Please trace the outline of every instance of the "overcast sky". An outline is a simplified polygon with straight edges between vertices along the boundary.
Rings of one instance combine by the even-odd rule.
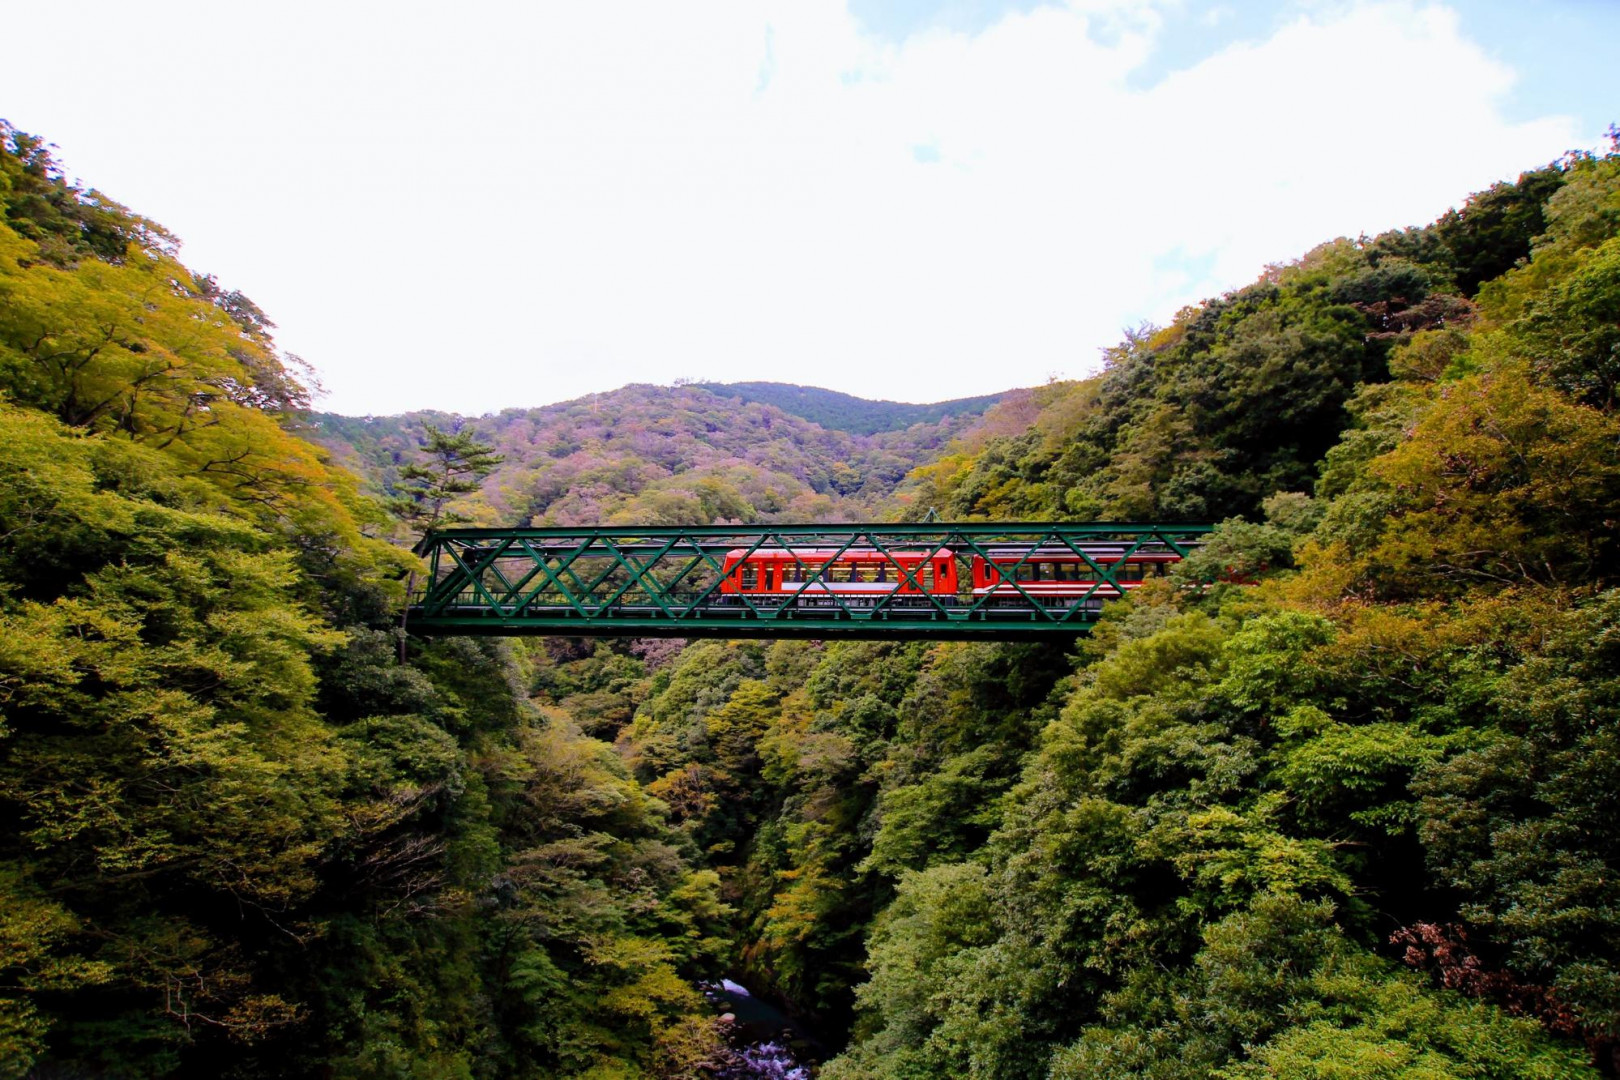
[[[1620,5],[1607,0],[1443,4],[1098,0],[1065,4],[936,0],[705,3],[89,2],[72,6],[7,2],[0,116],[56,142],[69,171],[180,234],[187,264],[251,295],[279,325],[279,342],[317,367],[333,411],[379,414],[429,406],[472,413],[552,402],[633,382],[775,379],[900,400],[933,401],[1091,373],[1123,329],[1246,282],[1325,239],[1429,221],[1476,190],[1577,148],[1597,148],[1620,113]]]

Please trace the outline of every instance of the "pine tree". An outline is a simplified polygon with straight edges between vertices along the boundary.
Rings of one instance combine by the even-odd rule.
[[[478,441],[468,429],[450,434],[428,423],[422,452],[425,460],[401,468],[397,495],[388,500],[389,509],[404,523],[426,534],[441,526],[470,520],[447,506],[454,498],[477,490],[481,482],[504,461],[504,457],[495,453],[493,447]],[[412,570],[407,581],[407,607],[402,615],[399,651],[401,665],[406,662],[407,648],[406,630],[410,602],[415,592],[417,571]]]
[[[389,508],[400,520],[426,533],[438,527],[470,520],[446,507],[454,498],[477,490],[481,481],[504,461],[504,456],[495,454],[493,447],[478,441],[468,429],[450,434],[428,423],[422,452],[426,461],[406,465],[399,473],[398,494],[388,501]]]

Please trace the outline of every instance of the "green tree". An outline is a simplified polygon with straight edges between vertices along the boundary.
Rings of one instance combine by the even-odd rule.
[[[489,446],[478,441],[470,430],[464,429],[451,434],[429,423],[425,428],[425,441],[419,452],[423,460],[408,464],[400,470],[397,494],[387,501],[389,508],[399,519],[423,535],[442,525],[468,520],[448,506],[453,499],[477,490],[482,481],[505,460]],[[407,607],[401,612],[399,658],[402,665],[407,657],[408,605],[414,597],[419,570],[414,566],[409,572],[406,585]]]
[[[387,502],[393,513],[411,527],[425,533],[440,526],[469,520],[449,507],[455,498],[478,490],[480,483],[505,460],[493,447],[479,441],[468,428],[448,433],[432,424],[426,424],[424,442],[417,452],[419,458],[400,469],[394,496]]]

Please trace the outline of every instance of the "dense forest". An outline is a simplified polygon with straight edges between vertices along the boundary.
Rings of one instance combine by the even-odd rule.
[[[495,417],[317,415],[267,316],[246,297],[184,267],[162,227],[65,178],[39,138],[0,128],[0,895],[0,1077],[667,1077],[792,1075],[796,1066],[742,1055],[704,989],[726,976],[772,998],[818,1035],[823,1078],[1570,1078],[1620,1075],[1620,621],[1614,508],[1620,504],[1620,154],[1571,156],[1487,189],[1430,226],[1328,243],[1236,290],[1127,335],[1096,378],[1051,384],[894,431],[848,431],[696,386],[642,387]],[[919,517],[933,507],[946,517],[1211,520],[1223,526],[1170,580],[1144,585],[1077,645],[402,639],[396,627],[416,528],[458,518],[499,524]],[[449,438],[482,463],[456,480],[434,464]]]

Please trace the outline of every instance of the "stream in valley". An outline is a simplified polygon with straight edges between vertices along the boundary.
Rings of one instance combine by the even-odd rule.
[[[814,1066],[826,1056],[826,1049],[810,1030],[770,1002],[754,994],[737,982],[727,979],[708,987],[706,993],[729,1030],[735,1059],[719,1074],[722,1080],[810,1080]]]

